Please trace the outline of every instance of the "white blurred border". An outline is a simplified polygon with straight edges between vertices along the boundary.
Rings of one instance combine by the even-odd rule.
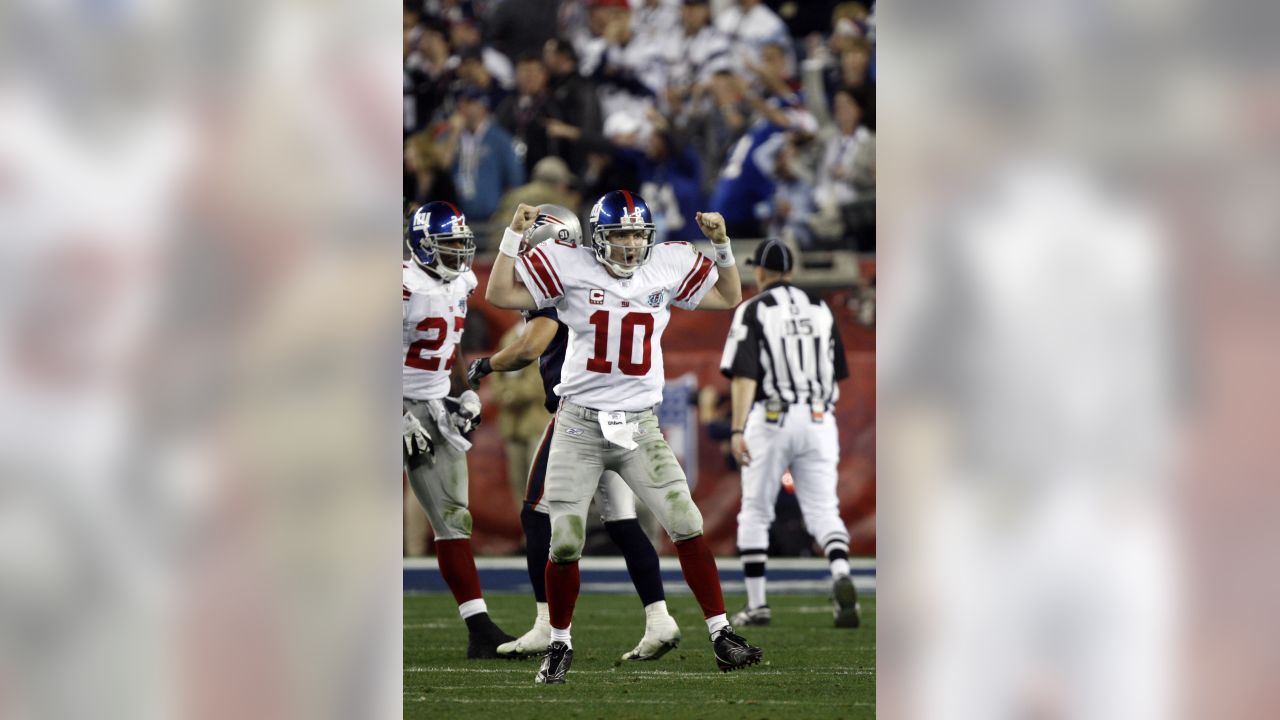
[[[0,74],[0,227],[4,228],[0,325],[0,383],[5,387],[0,483],[0,716],[13,718],[400,717],[400,496],[393,430],[396,386],[394,285],[400,245],[400,5],[391,3],[19,3],[2,11],[4,70]]]

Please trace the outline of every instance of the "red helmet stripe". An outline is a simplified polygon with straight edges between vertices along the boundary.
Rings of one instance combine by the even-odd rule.
[[[628,214],[635,214],[635,207],[634,203],[633,198],[630,192],[624,189],[620,191],[623,195],[627,204],[628,208]]]
[[[462,216],[463,214],[455,205],[447,201],[442,201],[445,205],[451,209],[457,216]]]

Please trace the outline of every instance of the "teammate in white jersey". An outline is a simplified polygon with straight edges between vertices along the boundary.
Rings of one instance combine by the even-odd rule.
[[[401,375],[404,418],[405,468],[412,489],[426,511],[433,530],[440,571],[453,594],[469,631],[468,658],[495,658],[497,645],[513,640],[490,620],[481,591],[470,543],[472,520],[468,508],[468,478],[465,452],[472,446],[465,436],[480,421],[479,397],[467,387],[464,363],[457,359],[470,294],[478,284],[470,265],[475,253],[474,237],[461,212],[450,203],[431,202],[414,211],[406,240],[412,259],[403,265],[402,290],[404,367]],[[460,392],[457,398],[449,397],[451,390]]]
[[[645,201],[627,190],[604,194],[590,212],[590,239],[585,248],[563,240],[541,244],[518,259],[523,232],[537,219],[537,208],[521,204],[504,235],[485,295],[496,306],[525,310],[556,306],[560,321],[569,328],[568,352],[556,392],[561,398],[546,473],[546,496],[552,523],[551,552],[545,575],[552,641],[535,680],[539,683],[563,683],[572,660],[571,620],[580,586],[578,563],[584,541],[585,516],[603,470],[616,471],[660,521],[676,545],[684,577],[703,610],[718,666],[725,672],[759,662],[763,651],[750,645],[729,626],[714,558],[702,534],[702,517],[691,497],[684,473],[662,435],[653,408],[661,399],[664,380],[661,341],[673,304],[686,309],[731,309],[741,301],[741,284],[721,215],[699,212],[696,220],[715,248],[715,262],[684,242],[655,245],[653,220]]]

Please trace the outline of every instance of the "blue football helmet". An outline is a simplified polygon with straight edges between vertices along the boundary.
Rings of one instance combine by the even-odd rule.
[[[591,245],[597,260],[619,277],[629,277],[650,259],[655,242],[656,230],[649,207],[641,197],[626,190],[615,190],[603,195],[592,208],[589,219],[591,235]],[[630,237],[620,238],[616,237],[624,233]]]
[[[471,269],[476,250],[474,235],[468,226],[464,214],[451,203],[437,201],[428,203],[418,208],[411,217],[406,243],[415,263],[447,281],[455,278]]]

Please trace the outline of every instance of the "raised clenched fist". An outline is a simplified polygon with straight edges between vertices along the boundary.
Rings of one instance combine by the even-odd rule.
[[[520,204],[517,209],[510,224],[511,229],[518,233],[522,233],[536,220],[539,211],[535,206]]]
[[[718,244],[723,244],[729,242],[726,230],[725,222],[721,214],[713,212],[698,212],[696,215],[696,220],[703,234],[712,242]]]

